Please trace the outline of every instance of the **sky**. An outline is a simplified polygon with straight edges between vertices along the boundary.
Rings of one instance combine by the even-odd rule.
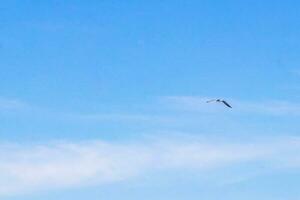
[[[300,3],[296,1],[265,0],[261,1],[213,0],[108,1],[50,0],[39,1],[27,0],[2,0],[0,6],[0,150],[0,198],[4,200],[75,200],[88,199],[133,200],[137,199],[208,200],[222,199],[227,200],[298,200],[300,196],[300,134],[300,57]],[[225,99],[233,106],[232,110],[219,103],[206,104],[206,100],[215,98]]]

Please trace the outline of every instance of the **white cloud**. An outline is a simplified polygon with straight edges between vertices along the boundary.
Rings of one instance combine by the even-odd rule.
[[[149,171],[175,170],[180,170],[191,169],[200,172],[204,170],[219,170],[225,167],[238,166],[247,163],[265,162],[272,168],[281,167],[283,168],[290,167],[300,168],[300,157],[298,153],[300,149],[300,141],[297,137],[279,141],[255,142],[251,143],[235,144],[223,142],[206,141],[174,140],[163,140],[148,142],[142,141],[123,144],[100,141],[92,141],[84,143],[69,143],[63,142],[54,144],[32,145],[0,145],[0,195],[12,195],[48,189],[71,187],[94,184],[102,184],[127,180],[145,174]]]
[[[28,147],[18,146],[5,146],[1,148],[0,168],[1,172],[0,189],[0,194],[9,194],[17,192],[25,192],[33,190],[61,187],[67,187],[75,185],[88,184],[95,182],[105,182],[118,181],[134,175],[140,167],[145,162],[143,152],[135,151],[135,147],[128,148],[121,146],[116,146],[100,142],[90,142],[85,144],[65,143],[50,145],[41,145]],[[136,157],[136,159],[132,159],[128,156]]]

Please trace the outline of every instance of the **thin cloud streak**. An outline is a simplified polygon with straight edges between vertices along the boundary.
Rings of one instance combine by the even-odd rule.
[[[152,123],[171,123],[175,121],[175,118],[169,115],[163,115],[147,113],[144,112],[140,113],[136,112],[134,113],[126,111],[122,112],[107,112],[105,113],[101,112],[91,113],[87,112],[85,113],[75,112],[77,111],[72,112],[53,109],[49,109],[48,107],[44,106],[36,105],[32,104],[28,104],[20,100],[3,98],[0,97],[0,112],[3,111],[4,113],[9,111],[13,111],[18,114],[22,113],[22,117],[27,117],[33,118],[31,117],[45,118],[49,119],[50,118],[62,120],[72,120],[82,122],[108,122],[106,121],[115,122],[130,122],[137,123],[135,122]]]
[[[20,110],[28,107],[29,106],[25,103],[19,100],[13,99],[1,98],[0,96],[0,110],[3,111],[16,110]]]
[[[300,138],[287,138],[285,139],[276,141],[237,143],[194,140],[184,140],[179,139],[173,140],[140,141],[125,143],[117,143],[101,141],[102,140],[76,143],[64,142],[48,144],[30,145],[26,145],[8,144],[0,146],[0,195],[14,195],[43,190],[67,188],[77,187],[90,185],[111,183],[130,180],[136,177],[142,177],[150,171],[155,172],[167,170],[167,171],[178,170],[193,170],[198,173],[204,173],[208,170],[218,171],[226,167],[244,166],[244,164],[255,165],[258,163],[264,163],[268,165],[271,171],[277,168],[300,168],[300,157],[298,153],[300,150]]]
[[[253,113],[257,114],[280,115],[293,115],[297,116],[300,115],[300,103],[294,102],[285,101],[273,100],[258,102],[249,102],[232,99],[227,99],[232,105],[236,113]],[[225,107],[221,105],[212,106],[214,105],[206,105],[206,101],[211,98],[206,97],[190,96],[171,96],[164,98],[166,103],[173,108],[178,109],[183,111],[196,112],[219,112],[225,109],[221,109],[220,106]]]
[[[28,105],[22,101],[18,100],[2,98],[0,96],[0,111],[31,111],[30,114],[34,111],[36,117],[40,115],[53,117],[57,119],[65,119],[92,122],[110,121],[137,122],[142,122],[171,123],[176,122],[177,116],[175,118],[173,114],[153,114],[145,112],[139,113],[132,113],[128,112],[118,113],[69,113],[61,111],[50,110],[44,107]],[[279,116],[283,115],[300,116],[300,103],[280,100],[254,101],[245,101],[227,98],[228,102],[233,106],[232,114],[238,114],[249,113],[267,115],[275,115]],[[149,107],[159,108],[164,111],[173,111],[191,113],[199,112],[200,113],[212,113],[228,111],[228,109],[221,104],[207,104],[206,101],[213,98],[209,97],[193,96],[164,96],[166,97],[161,97],[159,102],[155,102],[155,104]]]
[[[82,121],[96,122],[109,121],[115,121],[134,122],[152,122],[150,123],[157,122],[171,122],[174,120],[169,116],[152,115],[146,114],[141,114],[121,113],[99,113],[97,114],[63,114],[65,118],[66,117],[70,119]]]

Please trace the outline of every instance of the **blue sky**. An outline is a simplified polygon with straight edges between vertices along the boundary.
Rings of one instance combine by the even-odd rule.
[[[155,1],[89,1],[69,0],[61,1],[3,0],[0,6],[0,53],[1,57],[0,90],[0,139],[0,197],[5,200],[21,200],[100,199],[204,199],[208,200],[225,199],[299,200],[300,139],[299,135],[300,99],[300,75],[299,42],[300,26],[299,3],[291,0],[283,1],[192,0],[188,1],[173,0]],[[212,98],[224,98],[234,106],[231,110],[219,104],[205,104],[206,100]]]

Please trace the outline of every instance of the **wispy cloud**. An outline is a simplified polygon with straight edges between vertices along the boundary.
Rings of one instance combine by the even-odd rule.
[[[277,168],[295,167],[300,168],[300,157],[298,153],[300,149],[300,138],[288,138],[278,141],[273,141],[246,143],[237,143],[194,140],[190,140],[172,139],[174,140],[139,141],[124,143],[116,143],[101,141],[94,141],[75,143],[62,142],[58,143],[34,145],[20,145],[12,144],[0,145],[0,195],[12,195],[48,189],[72,187],[94,184],[102,184],[127,180],[145,174],[150,171],[177,170],[183,170],[190,169],[195,170],[199,173],[208,170],[218,170],[228,167],[238,166],[246,163],[253,164],[258,162],[269,163],[270,168]]]
[[[169,116],[164,116],[152,114],[135,112],[134,113],[128,111],[112,112],[103,113],[105,112],[93,113],[88,112],[84,113],[75,112],[77,111],[72,112],[68,112],[61,110],[50,109],[45,106],[35,105],[26,103],[23,101],[15,99],[1,98],[0,96],[0,112],[15,111],[26,111],[24,117],[36,117],[48,119],[50,118],[62,120],[71,120],[83,122],[130,122],[137,123],[135,122],[153,123],[168,122],[172,122],[173,119]]]
[[[23,109],[27,107],[29,106],[25,103],[19,100],[13,99],[1,98],[0,96],[0,110],[18,110]]]
[[[300,103],[296,102],[282,101],[277,100],[259,101],[244,101],[233,99],[227,99],[232,105],[234,107],[235,113],[255,113],[259,114],[280,115],[300,115]],[[222,104],[214,106],[206,104],[206,101],[211,98],[206,97],[190,96],[171,96],[169,97],[164,97],[165,101],[167,101],[169,105],[173,106],[173,107],[181,110],[197,112],[214,112],[224,110],[225,107]]]
[[[33,106],[19,100],[13,99],[0,98],[0,110],[7,111],[25,110],[29,108],[34,109],[37,114],[50,115],[57,117],[59,117],[76,120],[91,121],[115,121],[138,122],[174,122],[175,118],[171,115],[162,114],[151,114],[151,106],[155,109],[160,108],[161,111],[171,111],[197,112],[212,113],[229,110],[221,104],[212,105],[213,103],[207,105],[206,101],[212,99],[214,97],[188,96],[167,96],[161,98],[159,104],[156,100],[150,107],[150,110],[142,112],[131,113],[130,111],[114,113],[115,112],[107,113],[68,113],[60,111],[50,110],[44,107],[38,106]],[[300,115],[300,102],[295,102],[273,99],[261,101],[247,101],[231,98],[227,98],[228,102],[234,107],[234,113],[240,114],[245,113],[249,113],[273,115],[292,115],[296,116]]]
[[[283,101],[269,100],[271,101],[257,102],[239,102],[235,101],[236,106],[240,106],[239,110],[245,112],[251,112],[264,114],[281,115],[300,115],[300,103],[295,102]]]
[[[300,69],[296,69],[298,68],[291,70],[291,74],[292,73],[296,75],[300,76]]]
[[[70,119],[77,120],[94,122],[109,121],[116,121],[121,122],[119,121],[132,122],[169,122],[173,120],[170,117],[157,115],[143,114],[123,113],[98,113],[96,114],[64,114],[64,116]]]

